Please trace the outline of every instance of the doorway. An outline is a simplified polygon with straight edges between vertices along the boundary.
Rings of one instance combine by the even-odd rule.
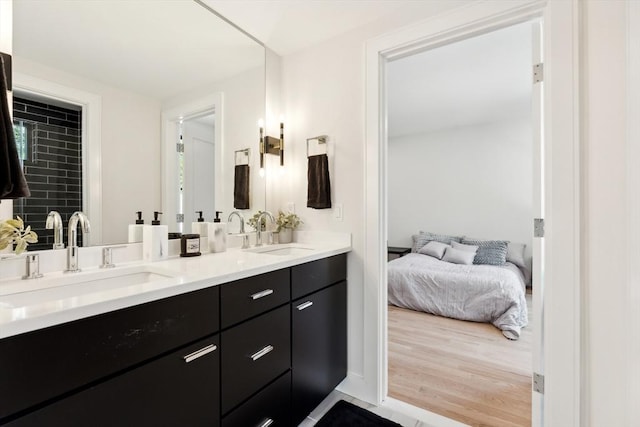
[[[364,332],[365,336],[364,375],[373,400],[388,407],[401,409],[435,425],[453,425],[451,420],[404,404],[387,396],[386,282],[386,210],[388,193],[386,186],[387,139],[386,116],[386,65],[388,61],[416,52],[537,18],[543,19],[543,47],[546,65],[542,114],[546,124],[542,132],[546,149],[541,155],[544,161],[545,250],[542,256],[545,266],[545,307],[542,326],[541,363],[544,368],[544,393],[533,394],[533,425],[579,426],[581,394],[581,343],[580,290],[580,162],[579,135],[580,123],[578,85],[580,72],[576,62],[579,57],[579,27],[566,24],[578,22],[579,10],[574,2],[528,2],[479,2],[430,20],[428,25],[410,27],[368,41],[366,52],[366,94],[365,211]]]
[[[531,426],[531,380],[533,348],[533,322],[527,319],[542,317],[531,307],[531,277],[533,252],[532,217],[537,216],[540,196],[540,165],[534,158],[534,139],[540,132],[539,115],[532,114],[534,84],[532,80],[534,39],[539,23],[524,22],[389,61],[386,66],[388,140],[387,153],[387,233],[389,246],[410,248],[414,253],[389,263],[388,353],[389,396],[470,425]],[[477,259],[460,260],[447,255],[456,253],[457,244],[494,244],[479,250]],[[425,241],[423,231],[438,234],[435,245],[447,245],[447,252],[430,253],[417,246]],[[479,255],[490,250],[503,255],[499,265],[491,265]],[[542,290],[540,275],[535,275],[535,292]],[[457,239],[453,244],[445,236]]]

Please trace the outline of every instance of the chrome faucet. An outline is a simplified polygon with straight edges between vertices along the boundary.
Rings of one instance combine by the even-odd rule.
[[[237,211],[233,211],[228,217],[227,223],[231,223],[233,216],[237,216],[240,221],[240,229],[237,235],[242,237],[242,249],[246,249],[249,248],[249,235],[245,231],[245,223],[244,218],[241,213]],[[232,234],[234,233],[229,233]]]
[[[78,251],[79,249],[77,245],[77,227],[79,221],[83,235],[90,232],[90,224],[86,215],[82,211],[77,211],[69,218],[68,233],[67,264],[67,268],[66,272],[79,272],[80,270],[78,266]]]
[[[263,211],[258,217],[256,222],[257,226],[256,237],[256,246],[261,246],[263,245],[262,240],[262,218],[266,216],[270,219],[272,223],[275,223],[275,220],[273,216],[270,212],[266,211]],[[266,220],[265,222],[265,232],[266,230]]]
[[[46,229],[54,229],[54,240],[53,249],[64,249],[65,246],[63,242],[63,223],[60,215],[57,211],[53,210],[48,215],[46,221]]]

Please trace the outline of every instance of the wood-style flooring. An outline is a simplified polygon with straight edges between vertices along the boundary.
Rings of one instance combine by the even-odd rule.
[[[531,426],[531,392],[532,346],[531,315],[528,328],[524,328],[518,341],[509,341],[494,325],[456,320],[400,308],[389,305],[388,320],[388,332],[389,396],[472,426],[493,427]],[[531,296],[527,294],[527,299],[531,314]]]

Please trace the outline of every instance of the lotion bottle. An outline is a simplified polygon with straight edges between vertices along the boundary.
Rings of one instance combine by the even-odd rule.
[[[162,260],[168,257],[168,225],[160,225],[160,221],[158,217],[162,212],[154,211],[154,219],[150,225],[143,225],[143,259],[150,262]]]
[[[200,251],[205,252],[209,252],[208,230],[208,226],[210,223],[205,222],[203,216],[203,211],[195,211],[195,213],[199,215],[196,222],[192,222],[191,229],[193,234],[200,234]]]
[[[221,211],[216,211],[216,217],[213,221],[213,223],[209,223],[208,242],[209,240],[209,251],[218,253],[226,251],[227,224],[222,222],[218,215],[222,213]]]
[[[142,218],[142,214],[141,210],[136,212],[137,218],[134,224],[130,224],[128,227],[128,243],[134,243],[143,241],[143,229],[144,221]]]

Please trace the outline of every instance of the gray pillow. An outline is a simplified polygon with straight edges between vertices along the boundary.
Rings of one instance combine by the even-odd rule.
[[[521,268],[527,268],[525,261],[525,252],[526,244],[510,242],[509,241],[507,250],[506,261],[510,262]]]
[[[490,240],[477,240],[463,239],[461,243],[467,245],[474,245],[479,247],[474,259],[474,264],[500,265],[504,265],[506,261],[508,242],[506,241]]]
[[[455,249],[464,251],[471,252],[475,255],[476,254],[479,247],[474,245],[468,245],[460,243],[452,242],[451,246]]]
[[[453,236],[420,231],[418,235],[413,235],[412,237],[413,241],[412,252],[416,252],[430,241],[436,241],[450,245],[452,241],[458,242],[459,244],[462,239],[462,236]]]
[[[418,253],[428,255],[434,257],[438,259],[442,259],[443,255],[445,254],[445,250],[451,246],[444,243],[436,241],[431,241],[419,249]]]
[[[475,252],[459,249],[452,247],[448,247],[445,252],[442,260],[448,262],[458,264],[470,265],[473,264],[475,256]]]

